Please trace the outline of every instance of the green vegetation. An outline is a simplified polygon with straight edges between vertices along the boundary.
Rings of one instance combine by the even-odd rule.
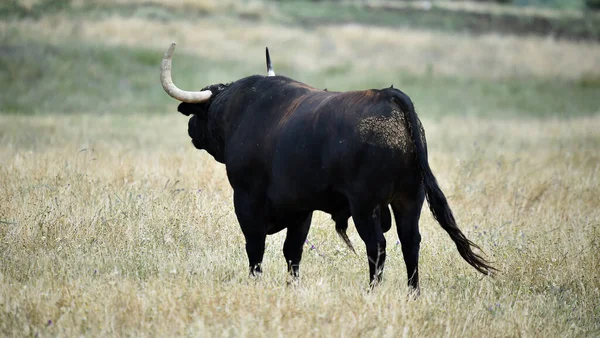
[[[23,27],[7,24],[0,34],[0,82],[9,84],[0,94],[0,111],[4,113],[55,113],[162,112],[172,110],[173,101],[162,92],[157,80],[157,70],[163,50],[142,44],[130,46],[109,44],[76,36],[46,39],[32,31],[26,32]],[[303,1],[281,2],[275,7],[279,14],[263,17],[268,11],[264,8],[235,7],[226,4],[221,7],[207,3],[185,3],[181,7],[169,2],[88,2],[75,6],[68,1],[55,2],[39,1],[27,8],[12,0],[0,6],[0,15],[11,15],[17,13],[38,18],[55,15],[68,17],[75,22],[72,31],[87,29],[86,24],[79,28],[82,22],[100,22],[114,17],[147,21],[149,27],[176,22],[192,23],[201,20],[211,20],[210,15],[222,15],[232,8],[231,17],[238,21],[235,25],[279,25],[285,17],[286,26],[310,28],[306,36],[320,36],[319,32],[310,33],[320,25],[347,22],[451,31],[533,33],[546,34],[548,28],[554,35],[598,40],[599,16],[576,17],[570,16],[547,17],[486,12],[468,12],[434,7],[428,12],[412,7],[400,8],[355,6],[329,2],[308,3]],[[274,60],[277,71],[317,87],[339,90],[386,87],[393,83],[413,97],[421,113],[434,116],[453,115],[498,116],[576,116],[596,113],[600,107],[598,72],[586,72],[579,77],[569,79],[550,76],[507,75],[500,79],[461,74],[460,68],[447,74],[437,71],[436,60],[427,62],[428,72],[416,74],[392,63],[367,73],[350,59],[318,69],[301,69],[288,63],[288,56],[275,53]],[[260,73],[263,61],[255,55],[240,59],[221,56],[216,49],[214,54],[201,56],[179,51],[176,56],[175,79],[184,88],[201,88],[211,83],[229,82],[250,74]],[[53,19],[40,29],[52,31]],[[98,31],[98,37],[109,37],[114,33]],[[351,34],[341,39],[354,39]],[[260,45],[268,41],[256,40]]]
[[[98,45],[83,41],[71,41],[67,43],[52,44],[30,39],[9,38],[5,34],[0,51],[0,82],[12,84],[0,93],[1,110],[5,113],[47,114],[52,113],[83,113],[172,112],[176,103],[163,93],[158,80],[158,68],[163,51],[149,48]],[[537,78],[510,78],[497,80],[436,75],[415,75],[391,68],[392,72],[371,72],[358,77],[350,66],[310,72],[289,68],[284,64],[279,68],[275,57],[277,73],[289,76],[317,87],[343,91],[365,88],[383,88],[392,84],[409,94],[417,105],[418,111],[425,116],[461,115],[514,117],[519,116],[573,116],[595,114],[600,107],[600,98],[597,94],[600,84],[597,78],[588,75],[579,81]],[[263,60],[246,63],[194,56],[179,50],[176,56],[174,75],[180,87],[198,89],[210,84],[230,82],[247,75],[261,73]]]
[[[340,5],[339,3],[324,1],[308,6],[304,1],[290,1],[282,3],[280,7],[282,11],[292,17],[298,22],[310,27],[316,24],[347,23],[351,22],[417,29],[432,29],[447,32],[467,32],[477,34],[494,32],[519,35],[523,34],[544,36],[549,35],[559,38],[568,38],[600,41],[600,15],[577,16],[563,15],[556,16],[524,15],[512,12],[452,10],[434,5],[428,11],[418,7],[396,6],[391,2],[387,5]]]
[[[6,113],[93,113],[160,112],[173,102],[164,92],[158,80],[158,68],[163,52],[145,48],[133,48],[93,45],[88,42],[76,41],[56,45],[31,40],[26,42],[12,41],[2,43],[0,54],[0,81],[12,84],[0,93],[0,101],[3,102],[2,111]],[[177,66],[188,71],[177,74],[177,82],[188,88],[202,88],[211,82],[232,80],[223,75],[231,73],[243,74],[248,72],[242,65],[223,61],[202,59],[181,53],[177,59]],[[227,69],[226,74],[219,69]]]
[[[509,0],[508,3],[519,6],[525,6],[546,7],[558,9],[582,9],[586,4],[586,2],[591,0]]]
[[[71,0],[44,0],[35,2],[30,6],[23,4],[23,1],[17,0],[4,0],[0,5],[0,18],[20,18],[33,17],[38,18],[42,16],[61,11],[69,10],[71,7]]]
[[[598,0],[586,0],[585,3],[586,7],[592,10],[596,10],[596,11],[600,10],[600,1]]]

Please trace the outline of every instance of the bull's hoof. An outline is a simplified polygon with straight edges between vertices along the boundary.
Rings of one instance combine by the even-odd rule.
[[[258,279],[262,276],[262,269],[260,263],[250,267],[249,277],[251,278]]]
[[[298,276],[294,276],[290,274],[291,275],[288,275],[286,282],[286,286],[291,287],[296,287],[300,285],[300,279]]]

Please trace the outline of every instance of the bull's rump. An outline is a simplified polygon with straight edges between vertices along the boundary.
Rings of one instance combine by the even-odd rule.
[[[309,93],[295,106],[293,111],[286,111],[283,119],[277,122],[272,155],[269,172],[268,197],[271,203],[280,208],[286,208],[329,211],[346,204],[349,197],[384,203],[388,203],[399,189],[420,181],[412,143],[404,112],[391,99],[388,90],[370,90],[361,92],[339,93]]]

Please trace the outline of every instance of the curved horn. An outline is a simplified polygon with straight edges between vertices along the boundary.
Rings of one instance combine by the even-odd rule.
[[[185,91],[180,89],[173,83],[171,74],[172,62],[172,57],[176,44],[177,43],[173,42],[165,53],[161,63],[161,70],[160,77],[162,86],[166,93],[177,100],[188,103],[199,103],[207,101],[211,97],[212,93],[210,90],[198,91]]]

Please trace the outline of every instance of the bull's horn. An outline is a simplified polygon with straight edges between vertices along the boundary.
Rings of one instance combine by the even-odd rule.
[[[267,72],[267,76],[275,76],[275,73],[272,66],[271,59],[270,57],[268,48],[266,48],[266,58]]]
[[[212,93],[210,90],[198,91],[185,91],[180,89],[173,83],[171,74],[172,62],[172,57],[176,44],[177,43],[173,42],[165,53],[161,63],[161,72],[160,77],[162,86],[166,93],[177,100],[188,103],[199,103],[207,101],[211,97]]]

